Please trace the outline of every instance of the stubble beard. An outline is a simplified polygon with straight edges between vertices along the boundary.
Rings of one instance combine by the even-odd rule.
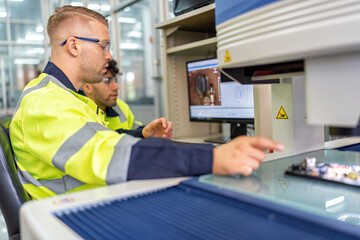
[[[83,64],[82,63],[81,67],[80,67],[83,74],[83,78],[82,79],[84,83],[88,83],[92,84],[93,83],[97,83],[101,82],[104,76],[104,74],[95,71],[94,68],[88,67],[90,65],[86,64],[87,65]]]

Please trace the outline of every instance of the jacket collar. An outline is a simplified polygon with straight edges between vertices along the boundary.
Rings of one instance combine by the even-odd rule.
[[[116,117],[120,115],[112,108],[111,107],[107,107],[105,111],[106,115],[106,116],[111,117]]]
[[[49,61],[43,71],[45,73],[53,76],[63,84],[69,89],[77,93],[77,92],[73,85],[68,78],[61,69],[58,68],[55,64],[50,61]]]

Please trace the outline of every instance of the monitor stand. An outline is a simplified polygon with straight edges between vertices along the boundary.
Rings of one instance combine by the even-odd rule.
[[[204,142],[208,142],[213,143],[223,144],[227,142],[230,138],[231,137],[227,137],[223,136],[222,137],[218,137],[214,138],[204,139]]]
[[[235,138],[241,135],[247,135],[247,124],[231,123],[230,136],[231,137],[226,137],[224,136],[215,138],[205,139],[203,140],[206,142],[216,143],[223,144],[229,141],[230,140]]]

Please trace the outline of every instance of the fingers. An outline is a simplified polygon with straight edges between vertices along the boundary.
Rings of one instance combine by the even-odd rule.
[[[162,126],[165,130],[166,129],[168,125],[167,120],[164,116],[163,118],[155,119],[159,121],[159,124],[160,122]]]
[[[245,176],[247,176],[251,175],[251,174],[255,169],[252,168],[252,167],[245,165],[241,168],[241,172],[238,173]]]
[[[264,151],[258,150],[260,149],[253,148],[252,149],[248,149],[250,150],[245,154],[248,156],[249,160],[253,160],[256,161],[256,165],[252,164],[251,165],[256,167],[257,168],[258,168],[260,164],[264,161],[265,157],[265,155]]]
[[[146,125],[146,127],[150,127],[148,128],[153,129],[161,122],[161,119],[157,119],[153,120],[153,121]]]
[[[286,147],[282,144],[273,140],[262,137],[238,137],[239,141],[246,141],[245,138],[248,138],[249,144],[253,147],[258,149],[262,151],[264,151],[268,149],[273,149],[279,151],[283,151],[285,148]]]
[[[271,148],[280,151],[284,150],[284,145],[272,140],[261,137],[249,137],[245,136],[243,137],[239,137],[226,144],[220,146],[215,148],[213,154],[213,173],[216,174],[224,175],[241,174],[247,176],[249,175],[262,164],[265,158],[264,150]]]
[[[168,134],[172,132],[172,128],[173,124],[172,122],[167,122],[167,126],[164,128],[164,133]]]
[[[259,161],[256,159],[249,157],[248,159],[244,159],[246,160],[240,164],[239,163],[238,169],[244,168],[245,167],[250,169],[251,171],[251,172],[255,170],[260,167],[260,166],[262,163],[262,161]]]
[[[172,132],[168,134],[163,134],[162,136],[163,138],[172,139],[173,137],[173,133]]]
[[[161,136],[164,138],[172,139],[173,135],[173,133],[172,126],[169,127],[168,125],[168,128],[164,130],[164,134]]]

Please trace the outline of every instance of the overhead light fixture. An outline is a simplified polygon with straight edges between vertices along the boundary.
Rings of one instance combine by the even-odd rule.
[[[0,18],[5,18],[7,16],[7,12],[0,12]]]
[[[33,64],[35,65],[40,63],[40,59],[14,59],[14,64]]]
[[[101,6],[101,10],[104,11],[110,11],[111,10],[111,6],[109,5],[104,5],[106,4],[102,5]]]
[[[43,32],[44,28],[42,25],[38,25],[36,28],[36,32],[40,32],[38,33]]]
[[[71,2],[70,5],[73,6],[83,6],[82,2]]]
[[[134,18],[123,17],[119,17],[118,20],[118,22],[125,23],[135,23],[138,21]]]
[[[26,51],[28,55],[32,55],[37,54],[41,55],[45,53],[45,49],[43,48],[31,48]]]
[[[120,45],[120,49],[127,50],[131,49],[135,50],[137,49],[141,50],[142,49],[142,45],[135,43],[121,43]]]
[[[44,35],[42,34],[36,34],[28,33],[30,34],[26,34],[25,39],[25,40],[30,41],[43,41],[44,39]]]
[[[130,31],[130,33],[129,31],[127,35],[129,36],[127,37],[140,38],[142,37],[142,33],[138,31]]]
[[[8,0],[8,2],[23,2],[25,0]]]
[[[89,3],[88,8],[94,10],[99,10],[100,9],[100,5],[98,4],[90,4]]]

